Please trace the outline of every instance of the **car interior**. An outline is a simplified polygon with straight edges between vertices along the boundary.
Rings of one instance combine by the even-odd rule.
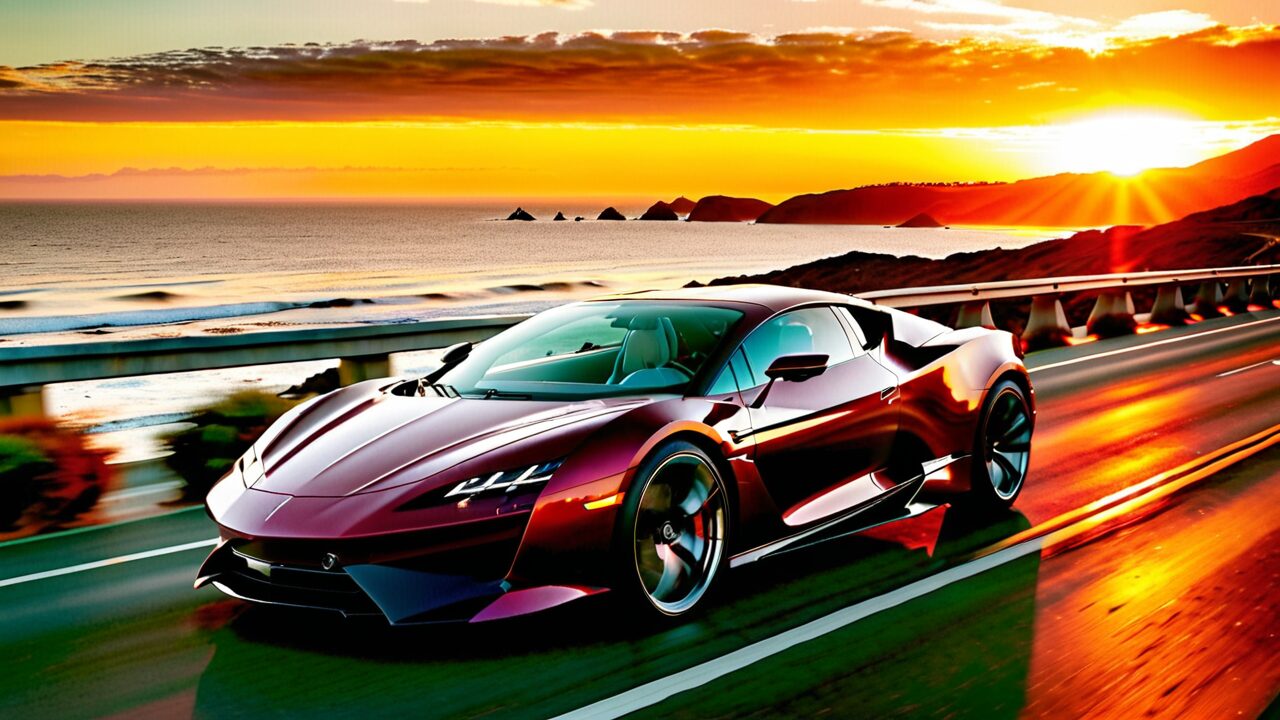
[[[718,345],[736,316],[698,312],[696,308],[672,308],[667,312],[631,312],[612,317],[607,326],[596,326],[586,330],[568,325],[557,330],[564,338],[543,338],[539,341],[547,348],[538,356],[509,361],[501,356],[484,375],[484,382],[499,381],[506,383],[566,383],[631,387],[668,387],[688,382]]]

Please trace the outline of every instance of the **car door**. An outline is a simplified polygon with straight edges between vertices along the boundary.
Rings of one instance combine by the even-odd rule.
[[[870,475],[885,466],[898,428],[897,378],[855,342],[832,306],[815,306],[787,312],[761,325],[742,343],[736,363],[744,401],[755,406],[750,409],[756,461],[762,479],[788,525],[803,526],[871,501],[885,491]],[[756,402],[769,381],[764,372],[778,356],[819,352],[828,356],[828,368],[821,374],[802,381],[775,380],[761,402]]]

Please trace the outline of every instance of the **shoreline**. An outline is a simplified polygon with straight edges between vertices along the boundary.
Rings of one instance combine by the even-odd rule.
[[[38,259],[22,261],[26,275],[10,276],[0,295],[0,348],[156,337],[252,332],[273,329],[402,322],[476,314],[527,312],[603,294],[705,282],[734,273],[767,273],[840,255],[853,247],[893,250],[892,256],[943,255],[941,246],[1002,247],[1028,245],[1063,235],[1061,229],[1025,228],[884,229],[874,226],[840,226],[802,229],[704,223],[692,232],[685,222],[674,232],[657,226],[673,224],[629,222],[630,229],[619,233],[619,223],[593,222],[591,231],[546,227],[543,234],[513,231],[512,224],[476,220],[473,213],[459,228],[468,231],[481,222],[502,228],[486,240],[496,246],[531,242],[531,252],[521,255],[516,244],[486,266],[480,258],[456,253],[431,266],[413,267],[413,260],[391,258],[359,268],[330,271],[340,257],[316,268],[314,259],[295,268],[285,257],[270,261],[270,268],[234,273],[219,265],[206,274],[173,273],[170,262],[149,266],[145,258],[133,260],[141,266],[123,283],[119,277],[126,268],[107,271],[96,265],[79,268],[74,257],[65,270],[48,258],[49,270],[39,270]],[[592,259],[580,261],[539,260],[548,240],[559,242],[565,237],[594,245]],[[648,244],[656,244],[651,255],[644,252]],[[187,249],[193,255],[212,250]]]

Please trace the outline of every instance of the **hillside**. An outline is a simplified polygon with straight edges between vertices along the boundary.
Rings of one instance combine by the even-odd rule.
[[[941,260],[855,252],[758,275],[716,279],[711,285],[758,282],[854,293],[894,288],[965,283],[998,280],[1147,270],[1193,268],[1280,262],[1280,246],[1261,236],[1280,233],[1280,186],[1268,192],[1145,230],[1131,226],[1116,226],[1103,231],[1092,230],[1014,250],[996,249],[970,253],[958,253]],[[1078,316],[1082,308],[1069,305],[1068,309]]]
[[[741,198],[716,195],[701,198],[689,214],[687,220],[698,222],[748,222],[752,221],[774,206],[770,203],[753,198]]]
[[[682,195],[677,198],[668,204],[678,215],[688,215],[696,205],[694,201]]]
[[[900,228],[939,228],[944,227],[943,223],[939,222],[936,218],[926,213],[920,213],[897,225]]]
[[[866,187],[796,196],[779,204],[756,219],[761,223],[851,224],[895,224],[903,218],[925,213],[951,224],[1083,227],[1122,224],[1160,224],[1202,209],[1225,204],[1237,198],[1263,193],[1280,185],[1280,135],[1273,135],[1239,150],[1184,168],[1152,169],[1130,179],[1105,173],[1054,175],[1009,183],[917,185],[905,184]]]
[[[675,221],[679,220],[677,213],[670,204],[661,201],[657,201],[643,213],[639,219],[646,221]]]

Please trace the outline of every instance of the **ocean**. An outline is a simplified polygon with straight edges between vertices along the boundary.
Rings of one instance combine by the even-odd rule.
[[[689,281],[775,269],[855,250],[932,257],[995,247],[1012,248],[1067,234],[1068,230],[1022,228],[887,229],[876,226],[811,226],[594,220],[604,202],[525,203],[538,222],[505,222],[515,204],[325,203],[0,203],[0,347],[21,345],[235,332],[335,324],[396,322],[450,316],[529,312],[602,293],[681,286]],[[333,363],[324,362],[51,385],[46,392],[51,411],[68,422],[94,430],[100,443],[117,451],[117,462],[155,455],[155,429],[232,389],[249,386],[280,390]],[[431,362],[430,354],[398,358],[398,370],[409,373]],[[639,217],[644,205],[618,204],[627,217]],[[550,222],[557,210],[585,221]]]

